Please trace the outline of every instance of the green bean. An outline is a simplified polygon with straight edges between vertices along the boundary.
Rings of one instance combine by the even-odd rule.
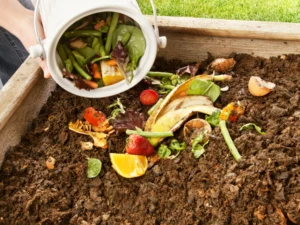
[[[115,12],[114,11],[112,19],[108,33],[107,39],[105,45],[105,52],[110,52],[111,48],[113,32],[114,32],[117,26],[118,21],[119,13]]]
[[[73,65],[71,59],[68,59],[64,61],[65,65],[67,71],[71,73],[73,70]]]
[[[72,31],[68,31],[64,33],[64,36],[68,39],[76,37],[85,36],[90,37],[88,36],[101,37],[102,35],[102,33],[98,31],[94,30],[76,30]]]
[[[91,63],[96,63],[94,62],[100,61],[105,59],[109,59],[112,57],[108,56],[104,56],[102,57],[96,58],[91,61]]]
[[[105,48],[102,44],[100,47],[100,51],[99,49],[101,57],[103,57],[107,56],[107,54],[105,50]]]
[[[149,71],[147,74],[148,77],[171,77],[176,74],[165,72],[153,72]]]
[[[58,53],[62,61],[63,62],[64,62],[68,59],[63,47],[62,44],[58,43],[57,48]]]
[[[64,44],[64,49],[72,63],[77,72],[85,79],[87,80],[91,80],[93,78],[81,68],[75,59],[70,49],[65,45]]]

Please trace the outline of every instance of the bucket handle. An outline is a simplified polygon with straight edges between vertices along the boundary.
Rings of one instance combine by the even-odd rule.
[[[34,28],[35,36],[37,41],[37,45],[31,46],[29,50],[30,54],[30,57],[35,58],[39,57],[43,60],[45,57],[45,51],[41,38],[39,34],[39,30],[38,17],[40,0],[37,0],[36,3],[34,13]],[[157,14],[155,5],[153,0],[150,0],[150,1],[152,8],[154,20],[154,30],[158,47],[161,48],[165,48],[167,43],[167,40],[165,36],[159,37],[159,32],[157,18]],[[137,6],[138,7],[136,0],[132,0],[133,4]]]
[[[39,57],[43,60],[45,57],[45,50],[43,45],[42,42],[41,38],[39,34],[39,27],[40,27],[38,23],[38,19],[39,7],[40,0],[37,0],[36,3],[34,11],[34,30],[37,43],[37,45],[32,46],[31,45],[29,49],[30,55],[30,57],[34,58],[38,58]]]
[[[165,36],[159,36],[159,32],[157,18],[157,14],[156,7],[154,1],[155,0],[150,0],[151,6],[152,8],[154,21],[153,22],[154,27],[154,31],[156,38],[157,44],[159,48],[165,48],[167,43],[167,40]],[[140,11],[140,9],[136,1],[137,0],[131,0],[134,6],[135,5]]]

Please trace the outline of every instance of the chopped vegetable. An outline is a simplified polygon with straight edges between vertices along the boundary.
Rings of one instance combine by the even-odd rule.
[[[158,154],[160,158],[166,158],[170,156],[172,152],[171,151],[165,144],[161,144],[157,152],[157,154]]]
[[[131,62],[130,66],[130,70],[134,70],[137,66],[140,59],[143,55],[146,47],[146,41],[141,30],[138,28],[134,26],[128,25],[119,25],[117,29],[115,31],[113,35],[113,37],[112,44],[113,48],[121,41],[122,43],[122,39],[128,34],[126,33],[130,33],[130,37],[126,44],[124,47],[129,50],[128,51],[129,57]]]
[[[100,79],[101,77],[101,73],[99,72],[99,68],[98,64],[94,63],[92,64],[93,76],[95,79]]]
[[[186,149],[187,145],[185,142],[179,143],[180,142],[176,139],[172,139],[170,144],[168,145],[170,146],[164,145],[166,144],[161,144],[158,150],[157,154],[158,154],[160,158],[164,158],[175,159],[180,153],[182,151]],[[175,152],[175,155],[172,155],[171,157],[172,151]]]
[[[92,89],[94,89],[98,88],[98,83],[97,83],[93,81],[87,80],[83,80],[83,82],[84,82]]]
[[[87,177],[89,178],[93,178],[97,177],[100,173],[102,168],[102,163],[99,159],[93,158],[88,158],[88,164]]]
[[[205,132],[204,132],[200,134],[192,141],[192,150],[191,150],[194,156],[194,158],[198,159],[201,155],[205,153],[205,149],[204,147],[208,144],[209,140],[205,141],[206,137]],[[204,144],[201,144],[202,143]]]
[[[104,20],[100,20],[99,22],[94,25],[94,29],[97,30],[98,30],[102,27],[106,25],[106,22]]]
[[[117,133],[122,133],[126,131],[128,129],[136,129],[136,127],[143,129],[144,127],[144,114],[136,111],[130,110],[126,110],[125,113],[119,113],[117,117],[113,120],[113,126]]]
[[[81,38],[74,40],[69,43],[70,47],[76,49],[78,49],[86,47],[87,43],[83,42]]]
[[[106,62],[107,64],[111,66],[115,66],[117,65],[122,75],[126,80],[127,83],[129,84],[131,81],[133,77],[134,76],[129,77],[126,72],[128,62],[129,62],[128,50],[124,47],[120,41],[119,42],[114,48],[111,54],[111,55],[113,59]]]
[[[148,112],[148,115],[150,115],[154,112],[153,111],[157,109],[163,100],[161,97],[155,104],[155,105],[150,108]]]
[[[113,14],[112,21],[111,21],[108,33],[107,38],[105,45],[105,50],[106,52],[110,52],[112,43],[112,39],[114,34],[114,32],[117,26],[118,21],[119,13],[115,12]]]
[[[117,64],[116,60],[112,59],[107,61],[106,60],[106,64],[110,66],[116,66]]]
[[[244,125],[240,128],[240,131],[245,130],[250,130],[254,128],[259,134],[263,135],[266,133],[262,131],[261,132],[261,128],[255,124],[253,123],[248,123]]]
[[[83,78],[72,73],[67,71],[66,69],[63,69],[62,74],[63,72],[63,76],[73,81],[74,81],[76,87],[78,87],[80,89],[84,89],[89,90],[90,88],[83,80]]]
[[[101,37],[102,35],[102,33],[98,31],[92,30],[75,30],[73,31],[68,31],[64,33],[64,37],[68,39],[74,38],[77,37],[90,37],[92,36],[97,37]]]
[[[191,83],[187,91],[187,95],[199,95],[206,96],[210,98],[212,102],[216,101],[216,100],[219,96],[221,92],[219,86],[215,84],[211,81],[210,80],[194,79]]]
[[[124,115],[125,111],[125,108],[121,102],[120,98],[116,98],[118,99],[112,104],[106,107],[109,108],[114,108],[111,114],[111,118],[114,119],[120,114],[118,113],[123,113]]]
[[[156,91],[155,91],[151,89],[149,89],[142,91],[142,92],[139,97],[142,104],[145,105],[153,105],[157,102],[159,97]]]
[[[139,128],[136,128],[136,130],[126,130],[126,134],[129,135],[133,134],[137,134],[144,137],[150,138],[154,138],[169,137],[173,136],[173,132],[169,131],[163,132],[151,132],[143,131]]]
[[[106,117],[104,113],[100,111],[96,111],[93,107],[90,107],[86,108],[83,114],[83,117],[91,124],[95,126],[98,126],[102,124],[106,119]]]
[[[149,156],[153,154],[154,153],[154,149],[153,147],[146,138],[137,134],[132,134],[128,137],[125,149],[128,154],[139,155]]]
[[[140,59],[143,55],[146,47],[146,42],[141,29],[137,27],[133,20],[117,12],[104,12],[88,16],[76,22],[72,25],[64,33],[57,46],[57,50],[66,70],[74,75],[83,77],[80,79],[76,79],[75,76],[63,76],[76,84],[74,85],[80,89],[92,90],[104,86],[112,85],[125,79],[128,84],[132,81],[134,75],[134,71],[137,67]],[[100,69],[96,69],[94,63],[100,62]],[[85,80],[91,80],[91,82],[85,82]]]
[[[205,120],[209,123],[214,126],[219,126],[221,130],[221,132],[229,149],[236,161],[240,160],[241,156],[238,151],[233,141],[232,140],[230,135],[226,126],[226,120],[230,118],[232,118],[234,118],[234,121],[238,118],[236,117],[242,115],[240,114],[235,114],[237,112],[234,110],[229,112],[229,113],[226,117],[222,116],[221,111],[219,110],[215,110],[212,115],[208,116],[206,116]],[[232,105],[237,105],[243,108],[243,106],[238,103],[231,103],[227,106],[223,108],[226,109],[232,107]],[[232,117],[230,113],[232,113],[235,115]],[[227,113],[227,110],[222,110],[222,112],[226,111]]]

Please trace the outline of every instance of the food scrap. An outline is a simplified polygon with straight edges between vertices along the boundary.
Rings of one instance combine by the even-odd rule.
[[[141,30],[131,18],[117,12],[106,12],[88,16],[76,22],[67,29],[61,37],[57,46],[57,50],[64,67],[62,71],[63,77],[73,82],[77,88],[87,90],[99,88],[117,83],[125,79],[128,85],[133,78],[133,72],[138,66],[140,58],[143,56],[146,46],[146,41]]]
[[[154,149],[147,139],[137,134],[131,134],[128,138],[125,149],[128,154],[140,155],[149,156],[153,154],[154,153]]]
[[[106,119],[106,115],[100,111],[96,111],[94,108],[90,107],[84,110],[83,117],[86,118],[86,121],[82,121],[78,120],[74,123],[70,122],[69,125],[69,129],[77,133],[85,135],[89,135],[94,141],[93,145],[96,147],[104,148],[108,148],[107,139],[111,134],[115,132],[112,125],[110,125],[108,120]]]
[[[49,159],[46,160],[46,166],[49,170],[53,170],[55,168],[55,164],[56,160],[52,157],[51,156],[47,158]]]
[[[122,154],[114,153],[110,153],[110,157],[112,164],[113,169],[120,175],[123,177],[128,178],[133,178],[138,177],[144,175],[147,169],[148,165],[147,157],[145,156],[140,155]]]
[[[147,89],[149,90],[144,90],[140,95],[140,100],[143,105],[153,105],[158,101],[159,97],[156,91],[155,91],[151,89]]]
[[[275,87],[276,86],[275,84],[271,82],[267,82],[260,78],[261,77],[255,76],[251,76],[248,84],[248,88],[250,93],[254,96],[264,96],[271,92]]]
[[[234,59],[232,58],[227,58],[229,59],[223,58],[217,58],[209,65],[209,69],[211,69],[217,72],[222,73],[226,73],[232,70],[236,63]]]

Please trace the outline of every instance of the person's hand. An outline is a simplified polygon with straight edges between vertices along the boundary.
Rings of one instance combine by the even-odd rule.
[[[26,13],[27,15],[22,21],[19,27],[18,36],[18,37],[28,52],[30,47],[31,46],[38,44],[37,43],[35,35],[34,26],[34,12],[29,10]],[[35,59],[37,60],[41,68],[43,69],[44,73],[44,77],[47,78],[51,77],[46,61],[39,58]],[[40,34],[41,40],[45,38],[42,25],[41,20],[39,20],[40,30]]]

